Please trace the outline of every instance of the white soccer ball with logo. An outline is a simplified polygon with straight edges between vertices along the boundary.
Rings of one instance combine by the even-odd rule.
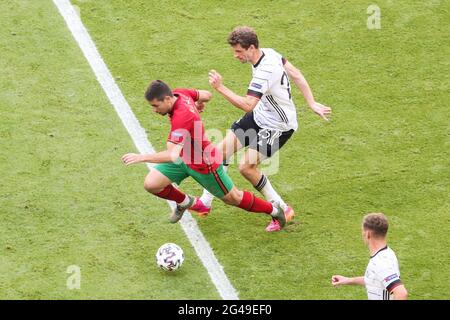
[[[173,243],[164,243],[158,250],[156,254],[156,261],[158,266],[162,269],[168,271],[174,271],[180,268],[184,260],[184,253],[182,249],[177,245]]]

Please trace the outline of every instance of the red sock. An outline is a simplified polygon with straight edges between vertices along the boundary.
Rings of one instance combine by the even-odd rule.
[[[174,185],[169,184],[169,185],[165,187],[162,191],[156,194],[155,195],[161,198],[171,200],[177,202],[175,203],[179,203],[183,202],[186,196],[184,193],[177,189],[172,186]]]
[[[254,212],[262,213],[271,214],[273,210],[273,207],[271,203],[257,197],[252,193],[247,191],[243,191],[243,197],[240,204],[239,203],[239,207],[247,211]]]

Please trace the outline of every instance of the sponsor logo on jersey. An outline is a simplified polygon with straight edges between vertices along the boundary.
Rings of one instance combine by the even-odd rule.
[[[257,88],[258,89],[262,89],[262,85],[257,83],[251,83],[251,87]]]

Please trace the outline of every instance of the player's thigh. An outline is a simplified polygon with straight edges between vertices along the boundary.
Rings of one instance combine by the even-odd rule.
[[[229,176],[224,170],[221,164],[217,169],[213,170],[209,173],[205,174],[200,173],[190,169],[190,176],[200,184],[204,188],[216,197],[221,199],[232,190],[234,186],[233,182]]]
[[[179,185],[185,179],[189,176],[186,165],[183,163],[177,163],[168,162],[159,164],[152,168],[150,172],[147,176],[145,182],[145,187],[150,189],[154,186],[158,186],[161,185],[166,186],[170,183],[175,183]]]
[[[242,168],[244,167],[249,168],[254,168],[258,166],[261,162],[263,160],[267,157],[266,156],[262,154],[257,150],[252,148],[248,148],[245,152],[240,162],[239,167]]]
[[[222,141],[217,144],[217,149],[221,151],[223,156],[223,160],[227,160],[230,159],[233,154],[234,154],[243,147],[243,146],[238,139],[234,132],[230,130],[231,131],[228,131],[225,137]]]
[[[252,145],[256,145],[258,133],[261,128],[255,123],[253,112],[249,112],[242,117],[238,120],[233,123],[231,127],[231,130],[238,141],[241,147],[246,147]]]

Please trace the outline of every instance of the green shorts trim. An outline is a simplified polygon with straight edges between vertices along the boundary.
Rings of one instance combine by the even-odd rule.
[[[191,177],[216,197],[223,198],[234,186],[234,184],[221,165],[215,170],[210,171],[208,174],[202,174],[190,168],[183,162],[178,163],[168,162],[156,165],[154,168],[163,174],[170,180],[178,185],[180,185],[183,180],[190,176]]]

